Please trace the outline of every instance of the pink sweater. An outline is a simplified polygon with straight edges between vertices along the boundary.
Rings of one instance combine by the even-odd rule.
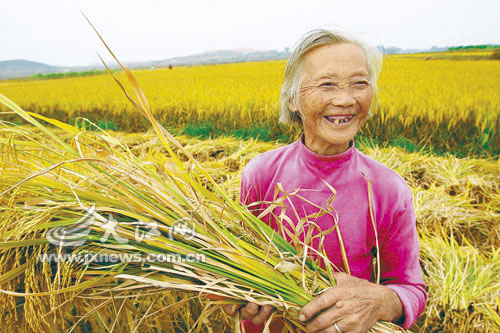
[[[372,180],[372,208],[378,233],[381,265],[381,283],[397,292],[404,309],[404,319],[403,328],[410,328],[424,308],[427,296],[419,261],[419,244],[417,235],[412,191],[402,177],[392,170],[369,157],[356,149],[353,140],[348,151],[332,156],[322,156],[311,151],[299,140],[294,143],[262,154],[251,160],[243,171],[241,181],[241,201],[245,204],[261,201],[273,201],[276,184],[281,183],[285,191],[301,190],[299,194],[317,205],[321,206],[331,197],[332,193],[322,180],[333,186],[337,192],[337,196],[332,205],[338,213],[338,221],[348,259],[351,275],[372,281],[372,253],[376,247],[375,236],[370,217],[368,202],[367,179]],[[325,245],[327,256],[340,270],[345,271],[341,255],[337,233],[331,232],[325,236]],[[318,210],[299,198],[290,198],[301,218]],[[323,231],[332,227],[332,218],[326,215],[316,220]],[[244,326],[248,332],[258,332],[263,329],[247,321]],[[296,223],[296,218],[290,207],[286,199],[287,215]],[[257,216],[267,205],[263,204],[258,206],[254,212]],[[269,224],[268,215],[262,219]]]

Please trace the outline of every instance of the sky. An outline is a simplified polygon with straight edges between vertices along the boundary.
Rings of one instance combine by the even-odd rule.
[[[500,0],[424,0],[414,1],[398,0],[298,0],[251,0],[133,0],[0,0],[0,60],[23,59],[61,66],[90,65],[99,62],[96,52],[109,59],[95,34],[80,12],[85,13],[120,59],[126,62],[157,60],[199,53],[211,50],[244,48],[281,50],[286,47],[292,47],[296,40],[306,32],[315,28],[341,29],[353,33],[359,38],[373,45],[395,46],[402,48],[429,48],[433,46],[443,46],[500,43],[500,25],[497,21],[500,10]]]

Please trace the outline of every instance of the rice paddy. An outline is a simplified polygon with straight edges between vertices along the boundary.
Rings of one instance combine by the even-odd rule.
[[[386,56],[379,82],[380,102],[373,110],[374,115],[367,123],[359,138],[379,144],[387,143],[413,151],[423,151],[441,154],[453,154],[459,157],[474,155],[480,157],[498,156],[500,152],[500,138],[498,134],[500,107],[500,62],[493,60],[426,60],[427,54],[407,56],[403,55]],[[268,62],[228,64],[213,66],[177,67],[173,69],[141,70],[134,72],[140,81],[153,113],[160,123],[168,128],[179,128],[187,134],[209,136],[228,134],[244,138],[253,137],[268,141],[292,142],[300,132],[299,128],[284,127],[278,123],[278,98],[285,64],[284,60]],[[108,75],[93,76],[52,80],[6,81],[0,84],[0,92],[14,101],[24,109],[69,123],[74,123],[80,116],[89,119],[103,128],[132,132],[143,131],[151,126],[121,94],[120,90]],[[4,107],[0,106],[0,110],[8,111]]]

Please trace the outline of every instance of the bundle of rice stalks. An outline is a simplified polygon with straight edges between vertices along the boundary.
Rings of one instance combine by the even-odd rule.
[[[489,251],[480,250],[469,244],[465,238],[459,234],[454,234],[453,229],[445,227],[421,233],[421,255],[424,270],[427,276],[426,280],[429,288],[429,297],[433,301],[429,302],[422,328],[428,330],[430,326],[434,331],[450,330],[461,332],[475,331],[486,332],[497,332],[500,327],[498,311],[498,304],[500,285],[498,278],[500,274],[500,249],[491,247]],[[466,244],[460,246],[460,242]]]
[[[25,111],[1,94],[1,102],[37,129],[20,127],[4,122],[0,122],[0,130],[8,134],[8,139],[1,139],[0,200],[2,214],[0,256],[2,263],[0,282],[2,293],[17,297],[52,295],[52,311],[56,311],[61,302],[72,301],[75,297],[98,298],[111,291],[112,297],[162,288],[170,288],[227,297],[227,299],[209,302],[193,329],[200,328],[204,318],[225,304],[238,304],[249,301],[274,306],[276,310],[267,323],[267,328],[273,318],[282,318],[288,331],[304,331],[306,326],[297,319],[299,310],[316,295],[334,284],[332,265],[324,254],[323,246],[315,249],[310,245],[327,232],[339,231],[335,222],[330,229],[313,236],[314,218],[327,213],[336,221],[335,212],[330,208],[318,208],[318,213],[303,220],[299,229],[288,228],[285,219],[280,233],[276,232],[240,204],[232,200],[189,153],[155,120],[137,81],[128,69],[122,65],[137,98],[137,102],[128,95],[121,82],[115,79],[132,103],[148,118],[168,153],[160,163],[140,159],[124,144],[105,131],[82,130],[70,125]],[[38,120],[63,129],[71,139],[64,141]],[[385,332],[400,328],[389,323],[377,323],[373,330]],[[187,168],[172,147],[189,159],[191,167]],[[286,197],[277,198],[270,209],[281,206]],[[66,293],[73,295],[62,300],[56,297]],[[25,314],[39,315],[32,309]],[[97,126],[87,121],[90,130]],[[27,311],[32,304],[26,302],[24,306]],[[14,312],[19,305],[4,312]],[[239,317],[234,327],[240,329]],[[32,283],[41,278],[45,283]],[[336,196],[332,187],[332,202]]]

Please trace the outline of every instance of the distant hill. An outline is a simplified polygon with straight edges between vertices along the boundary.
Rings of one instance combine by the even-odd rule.
[[[449,47],[447,46],[442,47],[434,46],[430,47],[432,48],[424,49],[403,49],[396,47],[385,47],[381,45],[377,46],[380,50],[381,50],[383,54],[408,54],[412,53],[433,52],[443,52],[447,51]]]
[[[170,65],[176,66],[238,62],[251,61],[259,61],[281,59],[286,59],[289,55],[288,47],[284,51],[270,50],[240,49],[228,50],[218,50],[203,52],[203,53],[155,61],[135,62],[124,62],[130,68],[150,68],[151,66],[160,67],[167,67]],[[52,66],[41,63],[25,60],[9,60],[5,61],[0,61],[0,80],[5,79],[27,77],[38,74],[61,73],[100,70],[104,69],[103,65],[98,65],[71,67],[66,67]],[[117,68],[117,64],[107,64],[112,68]]]
[[[160,67],[166,67],[170,65],[176,66],[183,65],[196,65],[205,64],[228,63],[237,62],[256,61],[273,60],[286,59],[290,54],[287,47],[283,51],[273,50],[238,49],[208,51],[203,53],[179,57],[169,58],[164,60],[135,63],[129,63],[128,66],[133,67],[149,67],[153,66]]]
[[[182,57],[167,59],[166,62],[171,62],[174,64],[190,64],[213,63],[236,62],[251,61],[272,60],[285,59],[291,54],[286,50],[282,51],[272,50],[262,50],[241,49],[237,50],[222,50],[210,51],[199,54]]]
[[[17,77],[30,76],[37,73],[43,74],[57,72],[62,71],[62,67],[57,67],[37,62],[26,60],[19,59],[15,60],[0,61],[0,79],[14,78]]]
[[[74,66],[76,67],[53,66],[42,63],[20,59],[0,61],[0,80],[7,79],[27,77],[33,76],[39,74],[65,73],[74,72],[79,72],[105,69],[103,66]]]

